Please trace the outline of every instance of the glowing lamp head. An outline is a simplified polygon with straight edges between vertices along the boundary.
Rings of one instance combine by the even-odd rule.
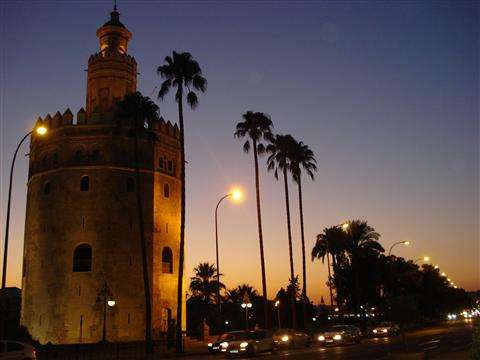
[[[278,307],[280,305],[280,301],[278,300],[277,300],[274,305],[276,307]]]
[[[242,201],[244,197],[243,190],[238,187],[236,187],[232,189],[229,194],[233,202],[238,203]]]
[[[281,340],[284,342],[287,342],[289,339],[288,335],[283,335],[285,336],[282,336]]]
[[[403,244],[407,246],[411,244],[411,242],[409,241],[404,241]]]
[[[112,307],[116,305],[116,301],[114,300],[108,300],[107,303],[108,306]]]
[[[442,277],[446,277],[447,276],[446,273],[442,272],[441,275]]]
[[[48,131],[47,127],[46,127],[43,125],[39,125],[35,130],[36,134],[41,136],[45,135]]]
[[[346,223],[342,224],[342,229],[345,231],[347,231],[349,227],[349,223],[348,222],[344,222]]]
[[[247,308],[251,308],[252,306],[252,304],[250,303],[248,303],[246,304]]]
[[[429,262],[430,261],[430,257],[428,256],[424,256],[423,259],[424,262]]]

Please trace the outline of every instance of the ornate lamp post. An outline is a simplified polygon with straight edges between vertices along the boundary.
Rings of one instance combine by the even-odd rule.
[[[395,246],[399,245],[403,245],[407,246],[411,244],[410,241],[401,241],[394,243],[390,248],[388,254],[388,256],[390,256],[392,251]]]
[[[247,294],[245,294],[241,307],[245,309],[245,328],[247,331],[249,327],[248,324],[248,309],[252,307],[252,305],[249,298]]]

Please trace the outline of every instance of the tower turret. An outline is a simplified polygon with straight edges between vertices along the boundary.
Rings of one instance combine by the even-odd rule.
[[[120,20],[120,15],[115,6],[110,15],[110,20],[98,29],[96,33],[99,40],[100,52],[90,56],[88,63],[86,111],[88,117],[95,109],[99,112],[104,112],[112,107],[128,93],[136,91],[137,73],[137,65],[135,59],[127,54],[128,43],[132,35],[131,33]]]

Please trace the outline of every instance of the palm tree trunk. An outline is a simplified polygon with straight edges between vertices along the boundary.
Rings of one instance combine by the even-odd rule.
[[[295,276],[294,272],[293,251],[292,246],[291,225],[290,218],[289,199],[288,182],[287,171],[286,166],[283,170],[285,190],[286,207],[287,223],[288,235],[289,251],[290,269],[291,277],[291,281],[293,281]],[[296,314],[295,297],[291,295],[292,327],[296,329]]]
[[[181,218],[180,233],[179,256],[179,260],[177,292],[177,320],[175,346],[176,344],[176,352],[183,352],[182,329],[183,292],[184,259],[185,235],[185,202],[186,204],[185,195],[185,153],[184,132],[183,109],[183,93],[182,88],[179,88],[180,94],[178,103],[180,134],[180,143],[181,147],[180,162],[181,199]]]
[[[135,163],[136,185],[136,193],[139,227],[141,247],[142,263],[144,287],[145,303],[145,339],[147,347],[146,348],[147,353],[151,353],[153,350],[152,335],[152,326],[151,303],[150,286],[149,279],[148,262],[147,249],[145,235],[143,210],[140,170],[139,158],[138,129],[138,121],[136,118],[135,125],[134,149]]]
[[[255,179],[256,193],[257,211],[257,215],[259,238],[260,251],[261,263],[262,283],[262,287],[264,306],[264,327],[267,328],[269,327],[268,314],[268,306],[267,289],[266,280],[265,261],[264,256],[263,237],[262,228],[260,190],[259,172],[258,161],[258,155],[257,144],[255,140],[253,140],[253,147],[255,167]]]
[[[303,201],[301,181],[301,174],[298,177],[298,194],[299,202],[300,224],[301,234],[302,256],[302,264],[303,280],[302,303],[304,326],[306,328],[308,319],[307,314],[307,281],[306,266],[305,243],[304,229],[303,208]]]
[[[333,306],[333,299],[332,286],[332,282],[333,280],[331,276],[330,259],[330,255],[328,251],[327,253],[327,262],[328,272],[329,286],[330,300],[330,304],[332,308]]]

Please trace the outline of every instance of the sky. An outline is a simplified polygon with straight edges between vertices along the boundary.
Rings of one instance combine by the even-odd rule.
[[[247,195],[243,204],[222,203],[219,212],[220,264],[227,288],[246,282],[261,290],[261,278],[255,204],[253,156],[242,152],[242,143],[233,137],[234,127],[246,110],[261,111],[271,115],[276,133],[288,133],[312,147],[319,165],[315,181],[304,182],[304,208],[307,255],[321,230],[349,219],[364,219],[382,235],[380,242],[386,249],[396,241],[409,240],[413,245],[396,247],[394,253],[413,260],[427,255],[458,285],[469,290],[480,289],[479,246],[479,4],[472,1],[394,1],[371,2],[359,1],[118,1],[121,20],[133,34],[128,51],[138,61],[138,90],[156,100],[163,117],[177,122],[176,106],[171,97],[160,103],[154,90],[161,82],[155,70],[172,51],[189,51],[200,64],[208,81],[208,92],[200,97],[198,110],[185,112],[187,175],[187,277],[198,263],[215,259],[214,206],[233,184],[243,186]],[[113,1],[4,1],[0,3],[1,50],[0,104],[1,158],[1,237],[3,242],[9,168],[16,142],[32,127],[36,118],[70,108],[74,114],[85,104],[87,59],[99,49],[95,30],[108,19]],[[287,232],[283,184],[268,173],[262,158],[260,175],[268,293],[272,298],[289,277]],[[28,146],[23,146],[15,168],[7,285],[20,287],[26,191]],[[327,302],[326,265],[307,256],[308,294],[315,303],[323,296]],[[290,184],[295,270],[301,275],[301,250],[296,187]]]

